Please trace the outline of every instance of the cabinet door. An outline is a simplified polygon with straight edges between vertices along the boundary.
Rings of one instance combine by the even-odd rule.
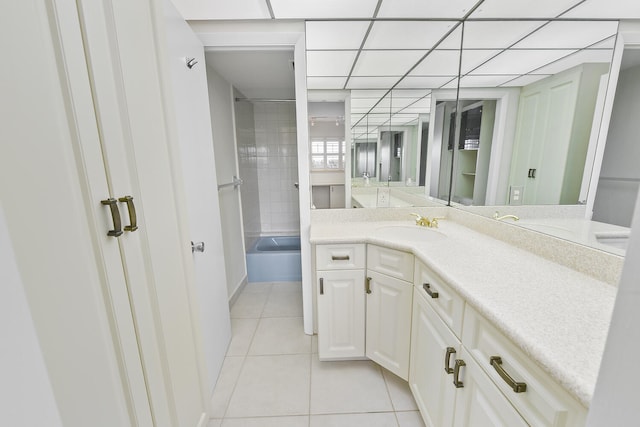
[[[460,369],[459,380],[463,382],[463,387],[457,389],[456,396],[454,426],[459,427],[471,426],[476,427],[502,426],[506,427],[529,426],[522,417],[487,375],[473,359],[468,351],[462,346],[459,359],[464,360],[465,366]]]
[[[321,271],[317,272],[318,330],[318,350],[320,360],[332,360],[356,358],[363,358],[365,354],[365,313],[364,270],[344,270],[340,271]]]
[[[411,317],[413,285],[404,281],[368,270],[368,277],[370,293],[367,293],[366,352],[367,357],[384,367],[405,380],[408,380],[409,357],[411,328]]]
[[[409,383],[414,397],[427,426],[452,426],[456,389],[452,382],[452,376],[445,371],[445,367],[452,367],[454,361],[460,350],[460,342],[439,317],[421,294],[419,289],[414,288],[413,315]],[[451,353],[447,364],[447,348],[452,348],[456,353]]]

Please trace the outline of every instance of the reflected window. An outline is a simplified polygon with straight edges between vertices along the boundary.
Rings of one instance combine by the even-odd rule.
[[[311,170],[344,170],[345,152],[346,145],[344,141],[340,141],[334,138],[314,138],[311,142]]]

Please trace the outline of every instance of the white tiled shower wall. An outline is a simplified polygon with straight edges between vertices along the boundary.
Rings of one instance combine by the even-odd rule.
[[[237,129],[240,173],[245,183],[242,193],[243,210],[245,233],[248,237],[253,233],[264,235],[298,235],[300,226],[298,192],[294,185],[298,178],[295,103],[259,102],[253,103],[253,125],[255,138],[251,139],[250,109],[239,102],[236,106],[236,123]]]

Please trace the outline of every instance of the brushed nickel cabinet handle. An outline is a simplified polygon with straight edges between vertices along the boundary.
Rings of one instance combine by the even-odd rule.
[[[320,295],[323,295],[324,293],[324,287],[323,278],[320,278],[319,281],[319,289]]]
[[[119,210],[117,205],[118,201],[113,198],[109,198],[105,200],[101,200],[101,204],[109,206],[111,212],[113,223],[114,228],[108,231],[107,235],[113,237],[117,237],[123,234],[120,215]]]
[[[130,221],[130,225],[125,226],[123,230],[132,232],[138,230],[137,222],[137,218],[135,206],[133,202],[133,196],[125,196],[118,199],[119,201],[127,204],[128,212]]]
[[[512,389],[515,393],[519,393],[526,392],[526,383],[516,381],[506,372],[502,366],[502,362],[501,357],[497,356],[490,356],[490,363],[494,368],[499,375]]]
[[[332,255],[331,259],[334,261],[346,261],[350,260],[350,259],[349,255]]]
[[[439,293],[436,291],[432,291],[431,289],[431,285],[428,283],[424,283],[423,286],[424,291],[432,298],[435,299],[439,297]]]
[[[451,347],[447,347],[446,349],[445,360],[445,367],[444,369],[447,374],[451,374],[454,373],[454,369],[450,367],[450,358],[452,354],[456,354],[456,352],[455,348]]]
[[[463,382],[459,380],[459,372],[461,367],[466,366],[466,363],[461,359],[456,359],[455,362],[453,373],[454,376],[453,383],[456,388],[461,388],[465,387]]]
[[[372,278],[371,277],[367,277],[365,281],[365,290],[367,294],[371,294],[371,282]]]

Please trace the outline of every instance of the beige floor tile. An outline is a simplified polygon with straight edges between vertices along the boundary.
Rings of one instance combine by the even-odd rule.
[[[308,427],[309,423],[309,416],[290,416],[288,417],[270,417],[248,418],[226,418],[222,424],[222,427]]]
[[[274,282],[272,286],[272,292],[302,292],[302,282]]]
[[[247,356],[244,363],[243,368],[228,406],[225,418],[272,416],[303,415],[309,414],[310,355],[280,355],[278,356]]]
[[[397,427],[398,425],[394,412],[384,412],[382,413],[364,413],[356,414],[324,415],[312,415],[310,419],[310,427]]]
[[[317,335],[313,335],[312,338],[312,354],[317,354],[318,352],[318,337]]]
[[[409,387],[408,383],[394,374],[384,369],[382,369],[384,377],[391,399],[393,407],[395,411],[416,411],[418,408]]]
[[[270,282],[250,282],[252,283],[247,283],[243,291],[243,293],[266,292],[270,292],[273,284]]]
[[[207,427],[221,427],[222,425],[222,419],[210,419],[207,425]]]
[[[302,292],[288,292],[280,291],[280,292],[273,290],[269,295],[262,314],[262,317],[303,317],[302,300]]]
[[[216,418],[223,418],[237,381],[239,377],[245,357],[226,357],[224,361],[212,396],[211,405],[212,410],[211,417]]]
[[[290,354],[311,354],[311,336],[304,334],[302,317],[287,317],[285,318],[262,318],[259,323],[249,350],[249,355],[267,355]]]
[[[390,399],[380,368],[372,362],[364,361],[320,362],[314,354],[312,360],[311,400],[311,414],[361,413],[366,412],[382,412],[393,411]]]
[[[231,318],[259,318],[262,314],[265,305],[270,292],[266,291],[267,292],[243,292],[231,308],[230,312],[231,314]]]
[[[396,412],[396,416],[400,427],[425,427],[422,417],[418,411],[408,411],[406,412]]]
[[[251,319],[237,318],[235,319],[231,319],[232,338],[227,352],[227,356],[245,356],[248,352],[250,346],[258,324],[259,319]]]

